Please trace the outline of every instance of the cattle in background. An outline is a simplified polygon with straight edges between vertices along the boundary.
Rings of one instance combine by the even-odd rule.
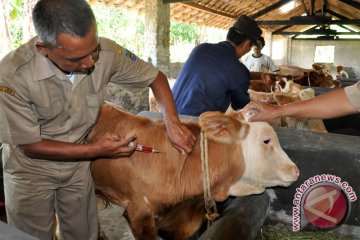
[[[199,122],[185,122],[188,128],[192,130],[197,137],[198,141],[193,151],[187,155],[181,155],[171,144],[168,139],[164,122],[130,114],[121,108],[107,102],[101,108],[98,121],[87,139],[88,143],[96,141],[106,132],[111,132],[123,135],[136,135],[138,142],[144,145],[153,146],[165,153],[154,154],[138,152],[134,152],[130,157],[117,159],[97,159],[92,162],[91,167],[96,189],[112,202],[125,207],[125,214],[136,239],[156,239],[157,230],[159,226],[177,239],[184,239],[193,234],[201,224],[205,211],[203,204],[203,184],[201,166],[200,132],[203,131],[207,137],[209,176],[211,184],[211,196],[216,201],[224,201],[229,195],[242,196],[261,193],[266,187],[277,186],[288,186],[298,179],[299,173],[297,166],[292,162],[280,146],[276,133],[268,123],[262,122],[247,123],[239,112],[227,115],[217,112],[205,112],[199,118]]]
[[[278,92],[289,93],[289,90],[283,91],[288,88],[287,84],[296,84],[300,86],[308,86],[327,87],[331,88],[336,87],[340,84],[337,82],[332,80],[331,76],[325,76],[325,74],[320,71],[318,71],[311,69],[303,69],[298,67],[290,66],[280,66],[280,71],[276,74],[270,73],[250,72],[250,82],[249,89],[260,92]]]
[[[293,102],[306,100],[314,97],[315,93],[313,89],[309,88],[307,89],[303,89],[303,85],[313,85],[325,87],[334,87],[334,83],[331,76],[325,77],[325,74],[319,71],[292,66],[280,66],[279,74],[254,72],[250,72],[251,81],[248,92],[250,97],[250,101],[257,101],[266,102],[271,104],[282,105]],[[277,126],[307,130],[321,132],[327,132],[324,122],[320,119],[311,119],[288,117],[284,117],[271,120],[269,123],[273,126]],[[234,111],[230,106],[227,111],[227,113]],[[255,79],[261,79],[259,80],[253,80]]]
[[[250,72],[250,82],[249,89],[260,92],[271,92],[275,91],[276,84],[277,85],[279,85],[283,87],[285,86],[285,82],[282,79],[287,77],[276,74],[270,73],[254,72]]]
[[[316,63],[312,64],[313,69],[323,72],[325,75],[326,76],[331,76],[333,80],[336,80],[341,81],[342,79],[349,78],[349,76],[347,72],[345,71],[343,66],[336,66],[332,63]]]
[[[304,88],[300,85],[294,82],[294,80],[289,80],[283,77],[282,79],[276,82],[275,88],[275,92],[282,93],[298,93],[302,91],[303,89]],[[281,83],[285,83],[285,85],[283,84]]]
[[[307,100],[312,98],[316,95],[312,88],[308,88],[302,90],[298,92],[286,93],[279,93],[275,92],[271,93],[265,93],[248,90],[249,95],[250,97],[250,101],[257,101],[271,103],[269,104],[282,105],[287,104],[293,102]],[[317,119],[296,118],[292,117],[284,117],[282,118],[277,118],[269,122],[272,126],[276,126],[292,128],[321,132],[327,132],[326,128],[322,119]]]
[[[284,65],[280,66],[279,65],[279,70],[278,74],[281,75],[288,76],[292,76],[294,82],[303,86],[316,87],[320,87],[333,88],[340,87],[341,83],[337,80],[335,80],[329,75],[325,75],[324,72],[318,70],[312,69],[306,69],[295,66],[291,66]]]

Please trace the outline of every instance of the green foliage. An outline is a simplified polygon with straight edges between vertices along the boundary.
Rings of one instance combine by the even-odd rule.
[[[91,5],[97,20],[99,37],[101,36],[109,38],[138,55],[139,57],[143,57],[144,48],[146,41],[144,38],[145,27],[144,22],[144,16],[137,13],[124,10],[112,7],[105,6],[104,4],[98,3]],[[183,45],[193,45],[200,37],[200,30],[197,26],[176,22],[171,22],[170,33],[170,46],[172,50],[174,45],[180,45],[180,49],[181,55],[184,55]],[[24,0],[7,0],[7,8],[10,12],[10,21],[9,26],[11,34],[12,47],[15,48],[19,46],[24,42],[22,28],[24,21],[27,21],[23,15]]]
[[[143,56],[144,46],[146,42],[144,38],[145,26],[143,17],[134,12],[130,12],[115,8],[107,7],[101,4],[94,4],[92,7],[97,19],[99,36],[107,37],[115,41],[124,47],[132,51],[141,57]],[[171,22],[170,33],[170,45],[173,45],[185,43],[194,43],[200,36],[200,32],[199,28],[193,25],[188,25],[183,23]]]
[[[5,7],[9,10],[10,25],[9,29],[10,29],[11,38],[12,46],[15,48],[19,46],[20,46],[23,41],[23,36],[22,27],[24,19],[23,12],[23,0],[12,0],[5,3],[9,4]]]
[[[22,15],[23,9],[23,1],[21,0],[15,0],[8,2],[8,7],[10,10],[10,20],[14,20],[15,19],[20,15]]]
[[[97,19],[99,36],[107,37],[115,41],[119,44],[133,52],[142,57],[144,48],[144,22],[143,17],[138,15],[134,12],[128,12],[123,10],[110,7],[106,7],[102,4],[93,4],[92,8]]]
[[[194,25],[188,25],[183,23],[175,22],[171,22],[170,31],[170,45],[174,45],[177,43],[191,43],[196,41],[200,36],[200,32],[199,28]]]

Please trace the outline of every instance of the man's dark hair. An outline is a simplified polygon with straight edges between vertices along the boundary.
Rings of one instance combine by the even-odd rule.
[[[61,32],[73,36],[77,36],[84,37],[90,31],[90,27],[94,24],[96,24],[94,13],[88,3],[84,0],[39,0],[35,6],[32,13],[35,30],[41,40],[50,47],[54,47],[58,45],[58,37]]]
[[[237,46],[241,44],[246,40],[251,40],[251,39],[242,33],[236,28],[235,27],[231,27],[228,32],[227,35],[227,40],[230,41]]]
[[[265,41],[263,37],[261,37],[263,36],[259,37],[258,41],[260,41],[262,45],[262,47],[261,47],[262,49],[265,45]]]

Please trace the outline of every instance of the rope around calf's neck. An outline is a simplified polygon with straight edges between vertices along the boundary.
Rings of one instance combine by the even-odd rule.
[[[219,217],[217,210],[215,201],[212,199],[211,194],[211,186],[209,173],[208,154],[208,144],[206,134],[202,131],[201,130],[200,137],[200,142],[201,158],[202,168],[203,182],[204,196],[206,213],[206,217],[208,220],[208,228],[211,224],[211,223]]]

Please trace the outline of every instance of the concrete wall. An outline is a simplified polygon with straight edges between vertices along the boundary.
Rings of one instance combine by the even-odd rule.
[[[316,46],[335,46],[334,64],[344,66],[346,71],[350,74],[350,77],[360,79],[360,40],[344,40],[330,41],[308,40],[289,40],[283,40],[287,42],[287,48],[288,52],[287,54],[287,58],[288,65],[293,65],[305,68],[311,68],[312,63],[314,62],[314,58],[315,50]],[[283,62],[287,62],[284,59]]]
[[[173,62],[169,64],[169,71],[168,78],[171,79],[176,79],[181,69],[184,64],[185,63],[179,62]]]
[[[312,68],[311,66],[314,61],[315,51],[316,46],[335,46],[335,52],[334,61],[335,65],[340,65],[345,67],[345,69],[349,74],[351,78],[360,79],[360,40],[327,41],[311,40],[295,40],[277,35],[273,35],[272,41],[267,40],[263,52],[273,57],[277,52],[281,51],[284,54],[282,59],[273,59],[276,65],[293,65],[305,68]],[[183,63],[170,63],[169,77],[175,79],[182,67]],[[282,49],[272,48],[270,51],[270,43],[278,41],[282,42]]]

